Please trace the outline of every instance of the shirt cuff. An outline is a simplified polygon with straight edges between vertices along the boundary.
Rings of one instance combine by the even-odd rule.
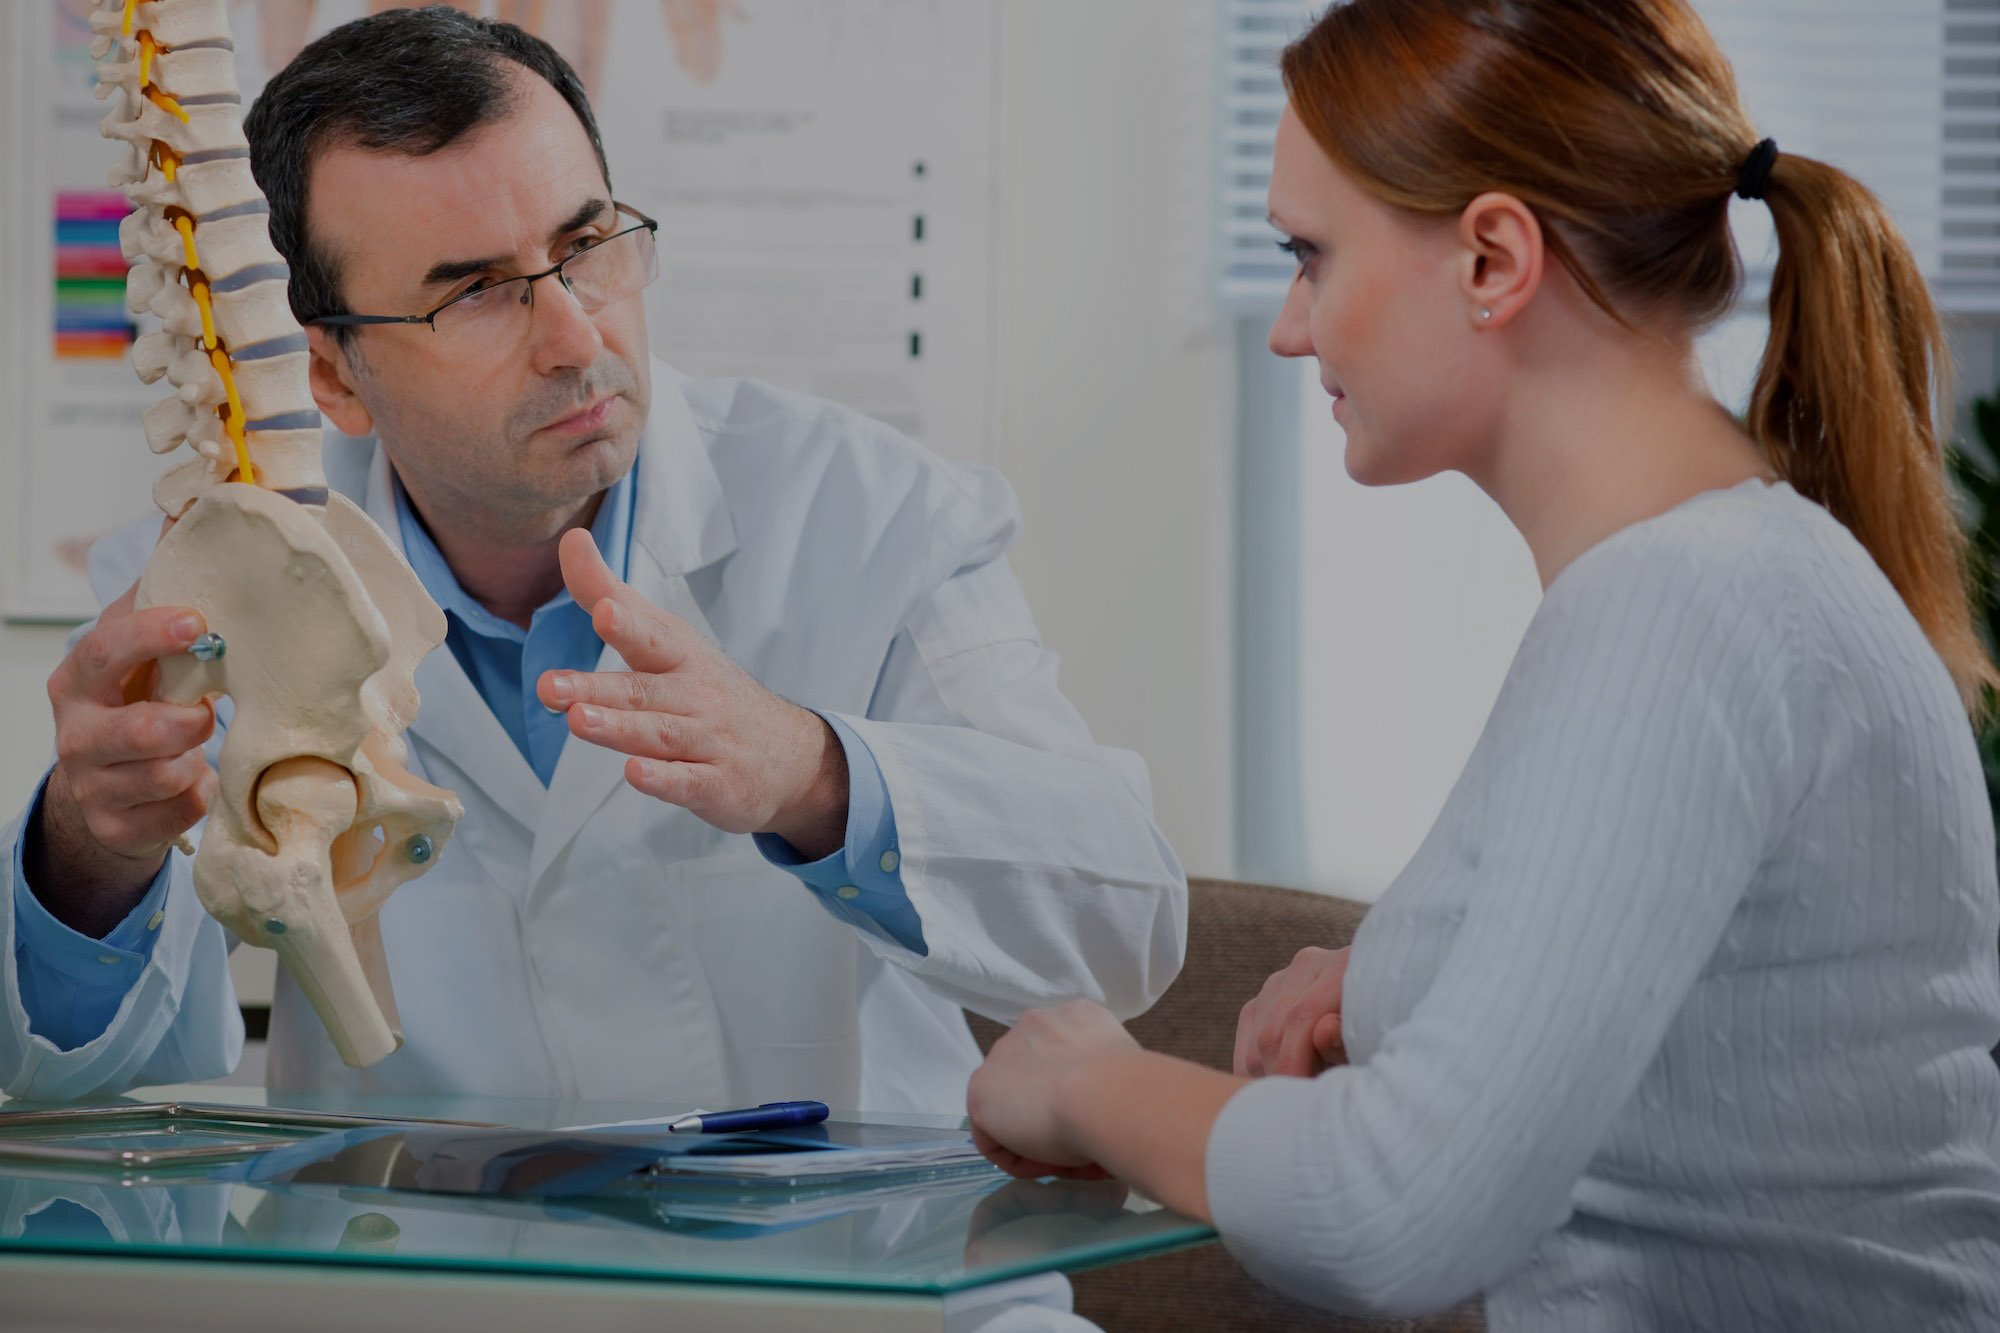
[[[756,833],[753,840],[767,860],[799,878],[836,917],[922,956],[928,955],[920,919],[902,884],[894,814],[886,782],[871,750],[855,731],[835,715],[819,712],[841,742],[847,766],[849,795],[844,847],[817,861],[805,862],[785,839],[771,834]]]
[[[73,1049],[102,1034],[125,996],[151,959],[171,878],[171,860],[165,861],[146,894],[124,919],[101,939],[86,936],[55,919],[31,890],[25,872],[25,832],[37,816],[46,785],[46,776],[14,846],[14,923],[19,994],[31,1028],[63,1049]]]

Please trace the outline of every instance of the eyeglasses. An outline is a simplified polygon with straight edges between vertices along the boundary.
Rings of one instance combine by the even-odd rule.
[[[614,204],[615,210],[637,220],[636,224],[597,240],[544,271],[477,285],[426,313],[417,315],[327,315],[306,322],[318,325],[428,324],[435,335],[451,338],[453,345],[495,351],[513,347],[526,337],[531,323],[534,283],[554,276],[587,314],[641,291],[657,277],[656,221],[623,204]]]

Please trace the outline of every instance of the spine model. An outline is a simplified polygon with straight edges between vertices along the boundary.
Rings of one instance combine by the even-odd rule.
[[[395,547],[356,505],[326,488],[320,461],[320,420],[309,390],[307,338],[288,306],[286,266],[269,239],[268,206],[251,173],[224,0],[103,0],[91,15],[106,136],[126,145],[110,176],[136,207],[121,226],[131,311],[161,320],[134,343],[131,360],[144,383],[166,378],[175,391],[144,413],[145,438],[155,453],[193,452],[156,481],[153,499],[172,521],[140,579],[137,606],[194,606],[210,631],[192,655],[159,663],[151,694],[182,703],[227,694],[235,706],[218,761],[220,784],[195,856],[193,882],[206,909],[245,942],[274,949],[348,1065],[367,1066],[394,1052],[402,1040],[376,915],[391,892],[435,863],[462,810],[454,795],[409,774],[403,732],[418,711],[415,666],[444,639],[445,621]]]
[[[107,5],[93,16],[96,52],[119,57],[99,64],[98,94],[111,102],[102,131],[127,146],[109,177],[137,206],[120,227],[121,245],[130,264],[126,303],[133,312],[157,315],[164,326],[139,338],[131,356],[143,383],[167,378],[176,391],[145,413],[146,438],[156,453],[171,453],[185,442],[196,456],[166,473],[155,487],[155,503],[175,517],[213,486],[231,480],[283,491],[321,489],[319,416],[308,388],[306,338],[288,307],[286,267],[268,237],[268,207],[252,175],[223,0]]]

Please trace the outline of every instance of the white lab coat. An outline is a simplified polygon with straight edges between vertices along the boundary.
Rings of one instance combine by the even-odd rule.
[[[837,406],[742,380],[693,381],[657,364],[638,477],[628,580],[640,595],[694,624],[771,690],[849,721],[879,761],[895,812],[903,884],[922,921],[927,957],[837,919],[795,878],[765,862],[747,836],[726,834],[625,784],[622,755],[571,739],[546,790],[444,646],[419,666],[422,711],[409,732],[412,771],[457,792],[467,811],[438,865],[389,900],[382,929],[407,1044],[370,1069],[345,1068],[298,989],[281,974],[273,1009],[268,1083],[275,1088],[648,1099],[726,1105],[804,1096],[869,1110],[958,1111],[977,1055],[959,1006],[1007,1020],[1034,1006],[1086,995],[1129,1017],[1147,1008],[1178,973],[1185,945],[1185,879],[1151,817],[1146,770],[1134,754],[1098,747],[1056,686],[1056,667],[1003,555],[1019,525],[1012,492],[995,472],[945,463],[883,426]],[[0,1081],[12,1095],[62,1098],[225,1073],[242,1044],[221,929],[197,904],[186,857],[174,853],[169,901],[151,960],[104,1035],[70,1052],[29,1033],[19,998],[10,909],[0,952]],[[373,442],[337,438],[327,444],[328,477],[399,543],[387,462]],[[93,554],[93,587],[107,601],[138,577],[158,522],[107,538]],[[10,903],[15,822],[0,835],[0,904]]]

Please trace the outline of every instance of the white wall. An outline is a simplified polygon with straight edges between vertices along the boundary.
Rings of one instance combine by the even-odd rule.
[[[1203,219],[1200,175],[1206,143],[1200,113],[1207,6],[1198,0],[1007,0],[1000,153],[999,464],[1019,490],[1028,525],[1015,562],[1047,638],[1064,656],[1063,684],[1102,741],[1140,750],[1151,764],[1159,819],[1192,871],[1227,872],[1230,857],[1228,360],[1223,328],[1207,313],[1199,251],[1189,243]],[[62,652],[62,628],[0,625],[0,820],[11,818],[43,768],[52,737],[43,684]],[[12,559],[12,542],[0,535],[0,560]]]
[[[1303,772],[1310,888],[1372,902],[1409,860],[1444,804],[1480,733],[1542,591],[1527,546],[1497,507],[1464,476],[1452,473],[1407,486],[1368,489],[1346,476],[1345,439],[1310,361],[1300,371],[1303,408],[1301,613]]]
[[[9,821],[30,796],[35,783],[47,764],[54,732],[45,694],[46,679],[61,657],[67,631],[60,627],[0,625],[0,822]],[[0,540],[0,562],[14,558],[14,543]],[[7,572],[0,566],[0,578]]]
[[[1150,763],[1159,820],[1192,873],[1226,873],[1231,865],[1230,354],[1228,327],[1210,308],[1199,240],[1204,204],[1207,5],[1197,0],[1009,0],[1002,154],[1001,432],[996,461],[1020,492],[1028,527],[1014,562],[1048,640],[1064,657],[1063,685],[1102,741],[1139,750]]]

